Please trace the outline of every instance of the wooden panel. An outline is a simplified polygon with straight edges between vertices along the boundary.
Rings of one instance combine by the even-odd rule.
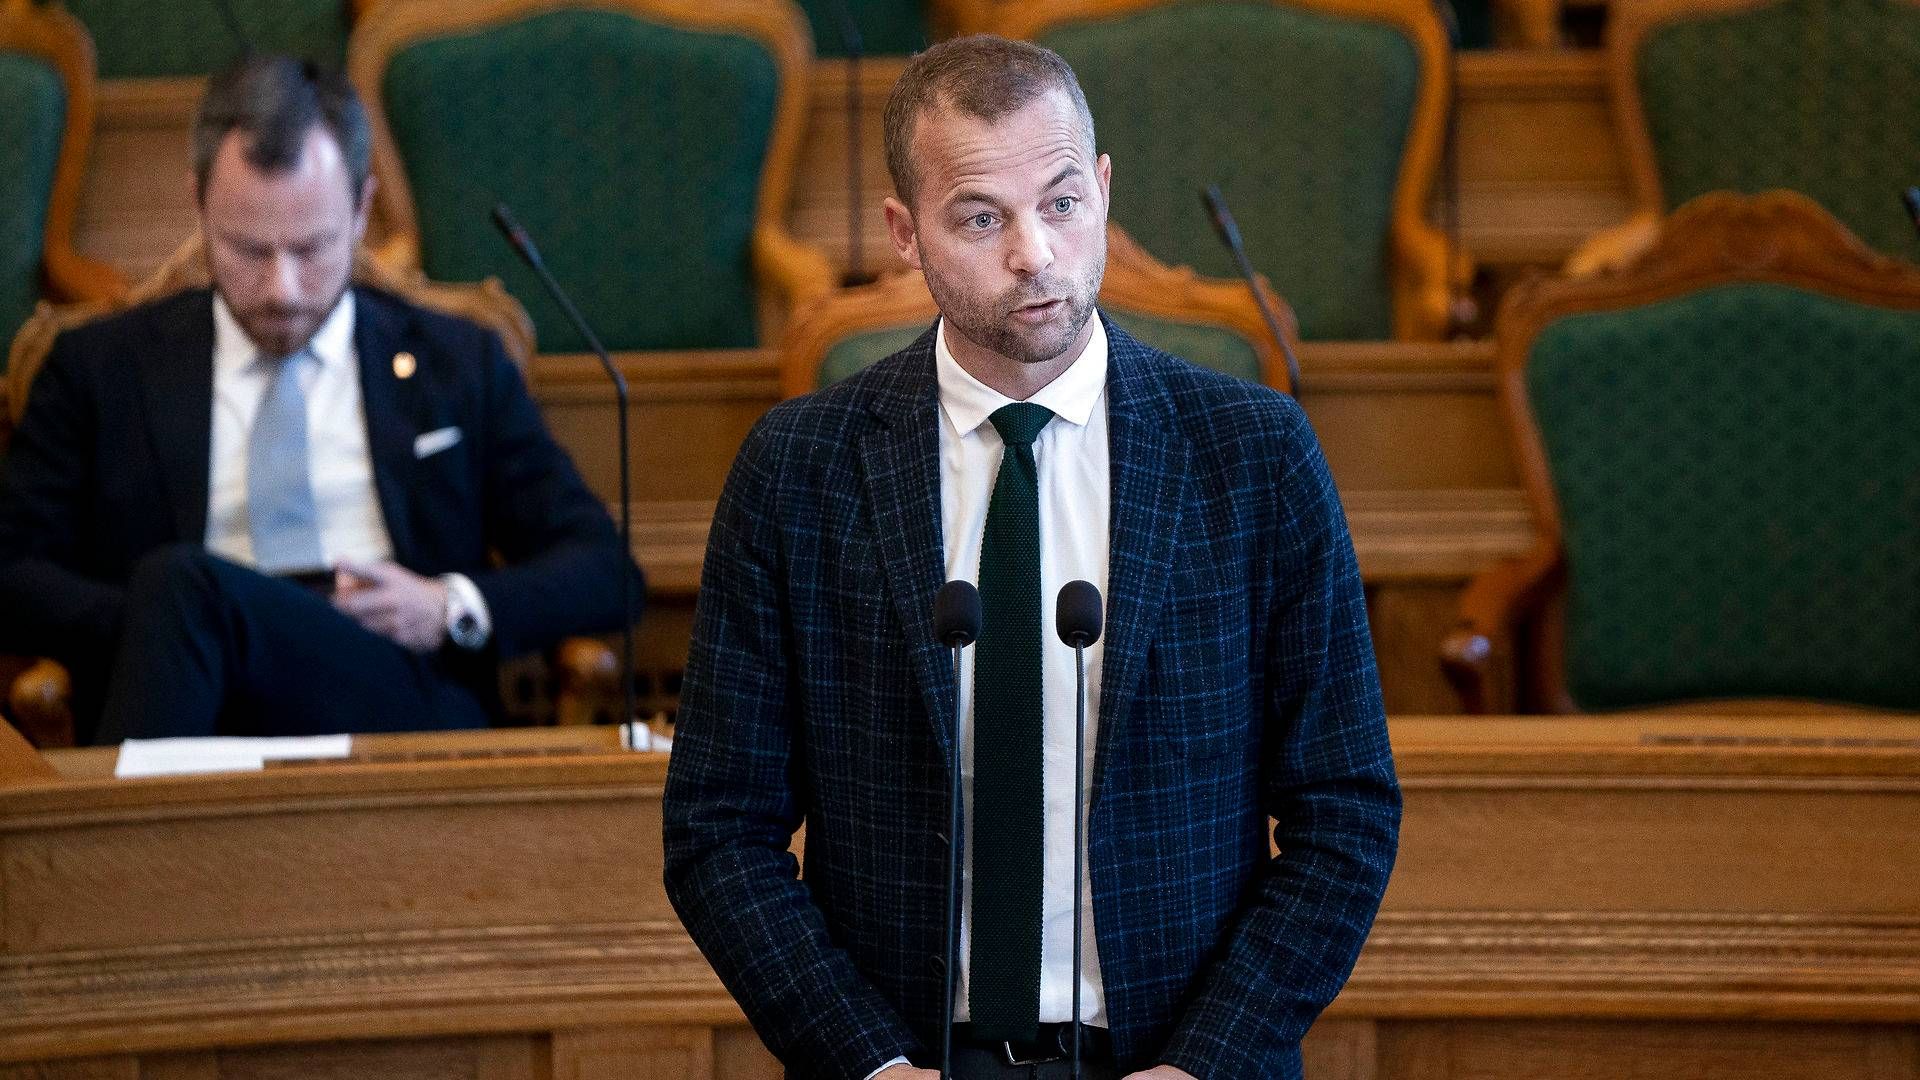
[[[714,1077],[729,1080],[783,1080],[784,1070],[751,1029],[745,1025],[714,1028]]]
[[[176,79],[106,80],[99,84],[94,145],[76,219],[75,244],[80,253],[115,266],[130,281],[146,280],[196,227],[197,215],[191,180],[191,120],[204,86],[204,79]]]
[[[1912,1029],[1859,1025],[1545,1023],[1457,1022],[1383,1025],[1381,1044],[1381,1076],[1423,1080],[1511,1080],[1526,1077],[1553,1077],[1559,1080],[1620,1080],[1624,1078],[1686,1077],[1690,1080],[1751,1080],[1755,1077],[1818,1077],[1828,1080],[1904,1080],[1914,1075]],[[1905,1068],[1894,1064],[1904,1050]]]
[[[553,1080],[633,1080],[636,1076],[655,1080],[706,1080],[714,1075],[711,1029],[662,1026],[658,1027],[575,1030],[556,1033],[553,1042]]]
[[[1472,51],[1459,55],[1458,154],[1461,191],[1460,218],[1464,243],[1479,261],[1496,264],[1558,266],[1594,230],[1626,219],[1631,206],[1625,167],[1612,126],[1601,53],[1596,50]]]
[[[94,943],[73,949],[28,934],[0,940],[0,1062],[0,1080],[268,1080],[285,1076],[591,1080],[615,1076],[771,1078],[780,1074],[676,925],[630,915],[663,910],[657,867],[629,882],[615,868],[658,842],[657,811],[634,811],[629,830],[579,826],[572,805],[657,801],[665,763],[659,756],[613,753],[605,730],[374,737],[359,742],[357,763],[279,768],[254,775],[110,782],[110,750],[48,754],[67,781],[0,789],[0,829],[8,846],[89,831],[147,838],[147,873],[128,873],[131,848],[82,844],[67,855],[68,897],[112,915],[79,886],[131,893],[118,916],[145,906],[144,940],[110,929],[59,939]],[[1543,718],[1396,717],[1391,726],[1407,802],[1400,860],[1386,906],[1349,985],[1307,1041],[1311,1077],[1515,1078],[1793,1075],[1890,1080],[1914,1076],[1920,1005],[1920,856],[1909,842],[1920,822],[1920,718],[1694,715]],[[248,836],[266,846],[304,842],[337,874],[310,873],[282,857],[233,864],[275,881],[239,883],[241,904],[190,867],[234,847],[233,821],[277,821],[287,840]],[[406,920],[380,910],[365,879],[406,882],[423,873],[409,829],[431,831],[485,872],[491,897],[416,881]],[[502,812],[574,855],[572,863],[531,863],[517,835],[482,843],[463,823],[417,819],[422,808],[499,827]],[[377,814],[393,822],[349,859],[326,837]],[[599,908],[578,911],[557,874],[601,888]],[[42,865],[7,864],[5,882],[39,896]],[[184,915],[192,902],[229,912],[226,921]],[[302,900],[259,903],[274,883]]]

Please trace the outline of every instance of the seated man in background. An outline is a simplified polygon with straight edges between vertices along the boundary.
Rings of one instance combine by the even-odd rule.
[[[369,121],[345,79],[287,57],[255,56],[213,80],[194,124],[194,179],[212,288],[169,297],[61,334],[35,383],[0,482],[0,649],[55,656],[75,668],[79,733],[96,741],[189,734],[301,734],[483,726],[498,708],[494,659],[621,625],[621,574],[639,573],[621,549],[609,516],[545,429],[515,367],[492,332],[348,282],[372,196]]]

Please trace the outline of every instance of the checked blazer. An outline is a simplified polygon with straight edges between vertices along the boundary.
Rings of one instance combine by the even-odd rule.
[[[1395,855],[1400,806],[1357,568],[1337,493],[1305,418],[1291,398],[1148,349],[1109,322],[1108,414],[1112,505],[1107,641],[1088,835],[1095,932],[1116,1054],[1124,1071],[1165,1061],[1200,1077],[1298,1077],[1300,1037],[1344,982],[1371,925]],[[754,428],[735,461],[710,536],[665,803],[666,888],[689,932],[790,1076],[859,1079],[898,1054],[924,1062],[941,1026],[947,751],[955,696],[949,654],[933,640],[931,607],[943,573],[933,330],[908,348],[834,387],[777,406]],[[787,845],[805,823],[805,877]],[[1269,858],[1268,818],[1281,855]]]

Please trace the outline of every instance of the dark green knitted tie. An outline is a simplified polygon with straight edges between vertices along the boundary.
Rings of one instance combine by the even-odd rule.
[[[1054,414],[1040,405],[1019,402],[997,410],[990,419],[1004,440],[1005,450],[990,500],[982,543],[979,584],[984,619],[976,646],[973,717],[974,810],[969,1012],[975,1035],[992,1040],[1032,1040],[1036,1034],[1039,999],[1044,828],[1042,758],[1042,637],[1037,472],[1032,443]]]

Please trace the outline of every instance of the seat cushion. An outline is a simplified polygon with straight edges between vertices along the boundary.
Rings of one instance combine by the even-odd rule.
[[[19,54],[0,53],[0,347],[9,341],[30,315],[40,294],[42,253],[48,204],[65,126],[65,87],[58,72],[40,59]],[[4,373],[5,349],[0,348],[0,373]]]
[[[220,12],[218,0],[64,0],[66,8],[85,25],[96,46],[98,74],[103,79],[208,75],[237,61],[244,50]],[[349,0],[230,0],[235,18],[247,40],[257,50],[290,54],[339,66],[343,61],[350,28]]]
[[[586,343],[506,246],[490,221],[491,207],[504,200],[540,244],[544,258],[608,346],[617,350],[743,347],[757,343],[750,243],[779,86],[775,60],[761,43],[732,34],[698,32],[643,21],[620,12],[571,9],[415,44],[396,54],[385,74],[382,93],[418,213],[424,269],[431,278],[466,282],[497,274],[529,311],[544,352],[581,351]]]
[[[1238,274],[1211,227],[1199,193],[1216,181],[1241,227],[1249,257],[1294,308],[1302,337],[1313,339],[1389,338],[1392,327],[1389,233],[1393,197],[1421,75],[1414,45],[1397,28],[1257,2],[1174,3],[1121,17],[1056,26],[1040,38],[1072,64],[1090,101],[1099,149],[1113,155],[1112,218],[1161,261],[1220,277]]]
[[[1532,346],[1525,382],[1543,439],[1563,522],[1569,579],[1566,670],[1573,699],[1588,710],[1727,696],[1801,697],[1898,708],[1920,708],[1920,313],[1889,311],[1779,285],[1740,283],[1632,309],[1565,318],[1547,327]]]
[[[1752,193],[1780,187],[1800,191],[1819,201],[1870,246],[1911,259],[1920,258],[1920,243],[1897,195],[1920,178],[1920,10],[1900,0],[1789,0],[1746,11],[1664,25],[1652,32],[1636,56],[1636,73],[1668,209],[1711,190],[1729,189]]]

